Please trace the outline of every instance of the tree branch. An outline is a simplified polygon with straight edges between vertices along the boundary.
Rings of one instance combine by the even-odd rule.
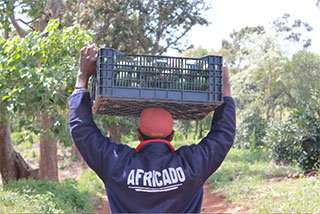
[[[150,0],[147,4],[145,9],[140,10],[142,11],[142,15],[140,17],[139,15],[138,22],[138,26],[137,26],[138,28],[142,26],[143,26],[143,21],[148,13],[149,10],[154,1],[155,0]],[[138,44],[137,43],[138,39],[137,36],[138,38],[138,33],[136,32],[140,29],[135,28],[135,31],[133,33],[133,37],[132,41],[131,50],[135,50],[133,49],[137,48]]]
[[[9,11],[8,14],[9,17],[12,25],[13,25],[17,32],[20,37],[23,38],[27,35],[27,32],[20,26],[15,18],[14,13],[14,9],[15,9],[14,5],[16,1],[17,0],[12,0],[11,4],[9,4],[11,8],[12,11]]]
[[[29,22],[26,22],[21,19],[17,19],[16,21],[19,21],[23,23],[33,30],[36,30],[34,28],[29,25],[29,23],[32,23],[32,21],[35,21],[33,20]]]
[[[178,37],[176,37],[176,39],[172,42],[167,42],[167,46],[163,49],[163,52],[166,52],[168,48],[172,45],[177,43],[183,36],[185,36],[187,32],[192,28],[190,27],[188,28]]]
[[[104,25],[96,35],[95,33],[94,39],[94,43],[97,43],[98,39],[99,41],[102,35],[106,28],[107,29],[111,23],[110,20],[116,15],[113,13],[109,13],[107,19],[105,19],[105,21]]]
[[[27,34],[27,32],[22,28],[20,26],[15,18],[13,14],[10,14],[9,18],[10,18],[12,24],[21,38],[24,38]]]

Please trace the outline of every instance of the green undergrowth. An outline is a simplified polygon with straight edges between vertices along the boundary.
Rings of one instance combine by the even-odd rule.
[[[257,213],[320,213],[320,176],[307,178],[303,176],[303,171],[298,167],[294,165],[277,165],[273,163],[265,152],[261,151],[257,151],[253,152],[249,150],[244,150],[233,148],[228,155],[222,165],[209,179],[212,187],[216,190],[226,192],[227,202],[240,207],[245,212],[247,211]],[[296,179],[291,178],[296,176]]]
[[[103,189],[103,184],[94,173],[90,171],[77,180],[73,179],[67,179],[60,183],[47,180],[38,181],[32,180],[22,180],[11,182],[0,188],[0,213],[92,213],[95,206],[100,202],[101,192],[97,191]]]

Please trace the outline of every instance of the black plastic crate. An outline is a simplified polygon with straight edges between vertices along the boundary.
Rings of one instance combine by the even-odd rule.
[[[93,114],[101,114],[121,116],[129,116],[138,117],[143,109],[151,107],[157,107],[166,109],[172,114],[174,119],[193,120],[199,120],[204,118],[223,102],[222,79],[222,56],[207,56],[200,58],[172,57],[164,56],[125,54],[113,49],[100,49],[98,54],[97,67],[97,75],[92,78],[92,98],[94,103],[93,110]]]

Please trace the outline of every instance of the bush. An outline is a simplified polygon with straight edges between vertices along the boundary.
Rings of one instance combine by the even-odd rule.
[[[265,130],[267,125],[267,121],[262,117],[261,118],[260,113],[258,109],[256,108],[257,109],[252,109],[245,111],[241,113],[241,119],[238,124],[237,132],[235,141],[235,145],[236,145],[241,148],[245,148],[247,149],[249,148],[254,149],[263,145],[263,141],[262,140],[265,134]]]
[[[59,213],[92,212],[92,208],[90,204],[90,194],[86,191],[79,191],[77,181],[70,179],[61,183],[45,180],[41,181],[29,180],[21,180],[9,183],[0,189],[0,213]]]
[[[271,152],[271,157],[278,160],[287,160],[293,162],[298,162],[301,167],[305,170],[312,170],[320,168],[320,92],[315,92],[312,100],[308,103],[301,102],[289,116],[287,121],[283,124],[279,123],[274,123],[267,129],[267,133],[264,140]]]
[[[105,188],[103,183],[98,176],[93,170],[90,170],[82,176],[81,177],[78,181],[78,190],[83,191],[83,192],[88,191],[90,195],[97,195],[101,196],[101,197],[105,195],[105,193],[104,191],[102,195],[99,191],[100,190],[104,190]]]

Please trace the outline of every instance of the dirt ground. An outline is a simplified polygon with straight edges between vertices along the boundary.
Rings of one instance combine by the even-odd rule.
[[[223,193],[218,191],[214,192],[210,192],[209,189],[210,189],[209,184],[207,181],[204,186],[204,195],[202,207],[201,209],[201,213],[239,213],[241,209],[237,207],[233,207],[225,202],[225,197]],[[98,207],[95,213],[100,214],[109,214],[110,212],[108,201],[107,197],[105,196]]]

